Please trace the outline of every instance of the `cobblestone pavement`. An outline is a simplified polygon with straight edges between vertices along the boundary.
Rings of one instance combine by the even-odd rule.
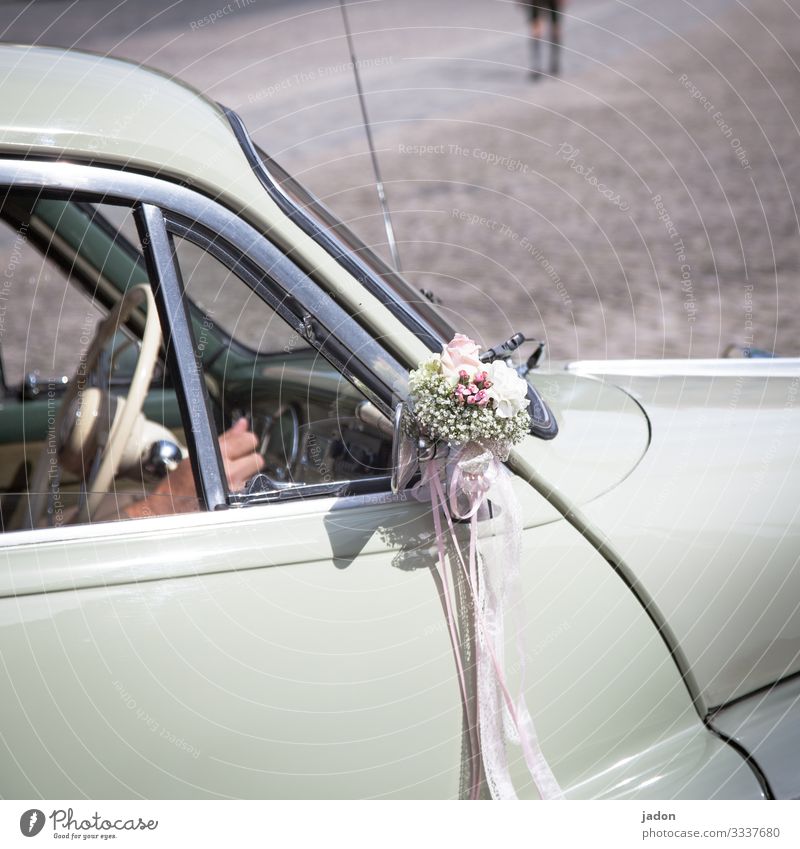
[[[729,342],[800,355],[800,236],[795,198],[800,182],[797,117],[800,113],[800,0],[638,0],[571,0],[566,11],[562,78],[530,80],[523,12],[509,0],[373,0],[351,4],[350,15],[405,273],[443,299],[455,325],[493,343],[519,329],[546,339],[553,357],[660,356],[717,356]],[[5,39],[80,46],[142,61],[179,76],[240,112],[256,138],[369,242],[386,252],[339,12],[336,3],[242,0],[174,3],[128,2],[109,14],[109,4],[83,0],[78,3],[5,4]]]

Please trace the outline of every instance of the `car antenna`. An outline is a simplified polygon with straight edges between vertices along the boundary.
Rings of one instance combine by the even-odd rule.
[[[343,23],[351,58],[351,62],[366,136],[371,158],[377,194],[382,212],[386,234],[394,266],[397,273],[402,271],[399,254],[383,182],[381,176],[370,123],[357,60],[346,5],[346,0],[339,0]]]

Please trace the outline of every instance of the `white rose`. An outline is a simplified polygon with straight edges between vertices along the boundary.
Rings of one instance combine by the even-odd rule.
[[[527,396],[527,382],[517,374],[514,368],[502,360],[496,360],[486,367],[491,385],[487,391],[489,398],[494,401],[494,405],[498,416],[502,418],[511,418],[528,407],[529,403]]]

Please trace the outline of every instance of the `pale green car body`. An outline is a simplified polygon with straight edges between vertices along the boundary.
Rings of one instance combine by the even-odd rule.
[[[426,559],[403,558],[402,546],[430,529],[430,505],[389,492],[370,496],[322,497],[160,518],[8,533],[0,541],[0,796],[20,798],[267,798],[458,797],[462,766],[462,712],[448,634]],[[797,746],[797,673],[800,667],[799,363],[779,360],[579,363],[532,372],[531,380],[549,403],[561,430],[552,442],[529,438],[509,459],[524,517],[522,570],[525,595],[526,694],[546,756],[569,798],[751,798],[800,794],[765,748]],[[135,172],[195,190],[237,214],[285,250],[349,312],[361,315],[375,339],[389,339],[394,354],[410,369],[430,352],[415,334],[274,203],[250,167],[223,112],[192,90],[152,71],[88,54],[3,46],[0,50],[0,158],[12,172],[18,157]],[[779,682],[789,706],[748,763],[738,730],[713,729],[714,710],[753,692],[753,713],[765,707],[764,688]],[[511,758],[520,796],[535,796],[517,751]]]

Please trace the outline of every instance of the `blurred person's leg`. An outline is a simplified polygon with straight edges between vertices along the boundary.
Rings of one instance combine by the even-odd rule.
[[[551,24],[550,73],[555,76],[559,74],[560,66],[561,26],[560,0],[550,0]]]
[[[531,66],[530,70],[531,76],[535,79],[540,78],[540,61],[542,37],[544,32],[544,24],[540,0],[534,0],[528,4],[530,27],[531,59]]]

